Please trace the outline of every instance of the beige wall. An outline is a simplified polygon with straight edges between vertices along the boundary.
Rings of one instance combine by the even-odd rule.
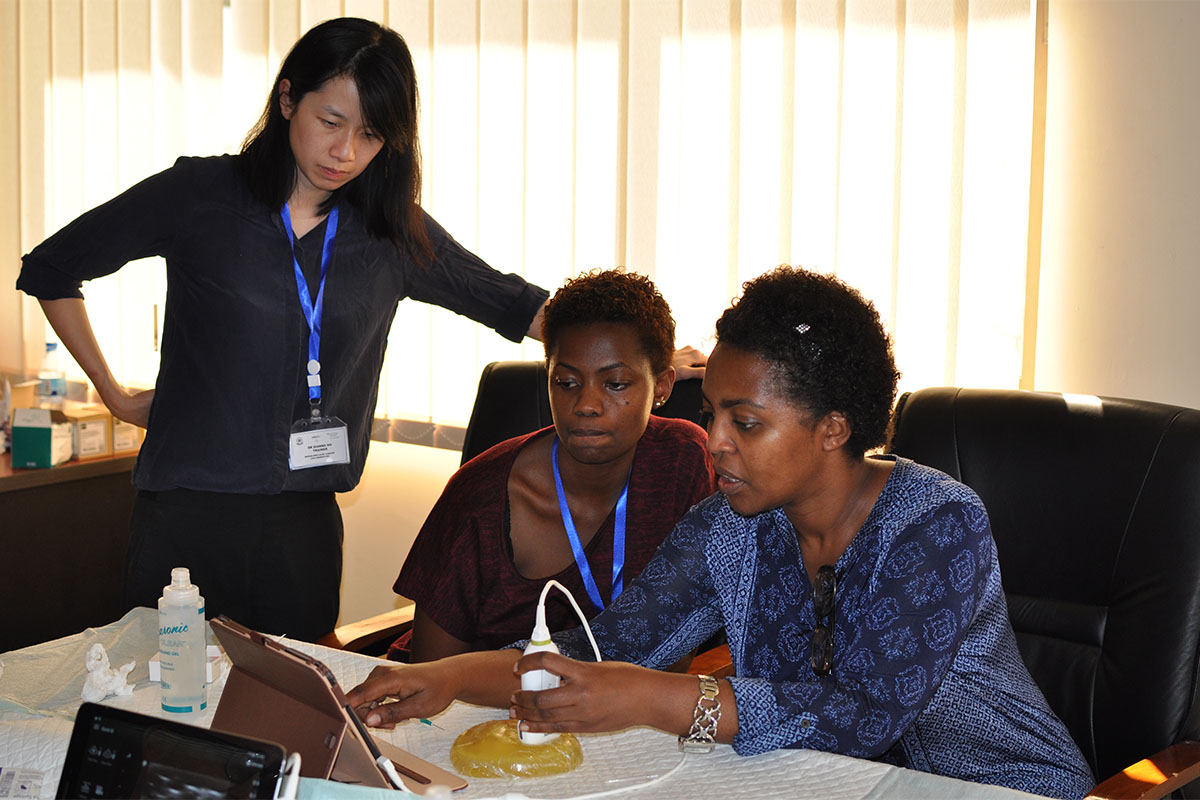
[[[403,603],[390,589],[417,532],[448,479],[459,466],[460,452],[400,443],[372,443],[363,478],[356,490],[339,496],[345,531],[340,622],[352,622],[390,610]]]
[[[1189,0],[1049,0],[1045,197],[1035,388],[1120,396],[1200,407],[1200,316],[1200,99],[1200,3]]]

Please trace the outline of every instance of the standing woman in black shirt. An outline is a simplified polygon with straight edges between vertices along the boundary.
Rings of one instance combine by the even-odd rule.
[[[514,341],[537,333],[547,292],[515,275],[501,275],[458,244],[419,207],[420,177],[415,76],[409,51],[399,35],[367,19],[335,19],[312,28],[291,50],[280,70],[264,113],[237,156],[186,158],[74,221],[25,256],[17,287],[40,299],[49,321],[115,416],[149,429],[132,478],[138,490],[125,576],[126,605],[154,605],[174,566],[187,565],[206,598],[208,616],[224,613],[256,629],[312,640],[337,623],[343,525],[334,495],[357,485],[366,455],[387,335],[399,300],[406,297],[437,304],[481,322]],[[131,393],[115,380],[95,339],[80,292],[81,281],[115,272],[129,261],[153,255],[166,258],[168,286],[159,372],[155,390]]]

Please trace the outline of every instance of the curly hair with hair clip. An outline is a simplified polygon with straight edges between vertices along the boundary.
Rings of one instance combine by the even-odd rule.
[[[544,312],[541,331],[547,362],[556,345],[561,331],[566,327],[606,322],[630,324],[636,331],[639,343],[650,363],[652,371],[657,374],[670,366],[674,348],[675,324],[668,304],[649,278],[637,273],[620,270],[591,271],[568,280],[551,298]]]
[[[831,412],[841,412],[849,422],[851,434],[845,446],[847,454],[860,459],[868,450],[884,444],[899,377],[889,337],[874,306],[856,290],[835,277],[783,265],[743,284],[743,294],[716,322],[718,343],[729,345],[764,359],[770,366],[780,396],[819,419]]]

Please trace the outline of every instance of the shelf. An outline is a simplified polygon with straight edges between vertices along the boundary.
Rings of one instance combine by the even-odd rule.
[[[0,458],[0,493],[51,485],[131,471],[137,459],[137,451],[83,460],[74,459],[51,468],[13,469],[11,463],[11,453],[5,454]]]

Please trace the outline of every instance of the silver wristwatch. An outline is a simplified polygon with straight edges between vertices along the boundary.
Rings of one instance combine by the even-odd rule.
[[[708,675],[699,675],[700,695],[695,708],[693,723],[687,735],[678,737],[680,750],[686,753],[706,753],[714,750],[716,733],[721,714],[721,707],[718,699],[719,687],[717,680]]]

